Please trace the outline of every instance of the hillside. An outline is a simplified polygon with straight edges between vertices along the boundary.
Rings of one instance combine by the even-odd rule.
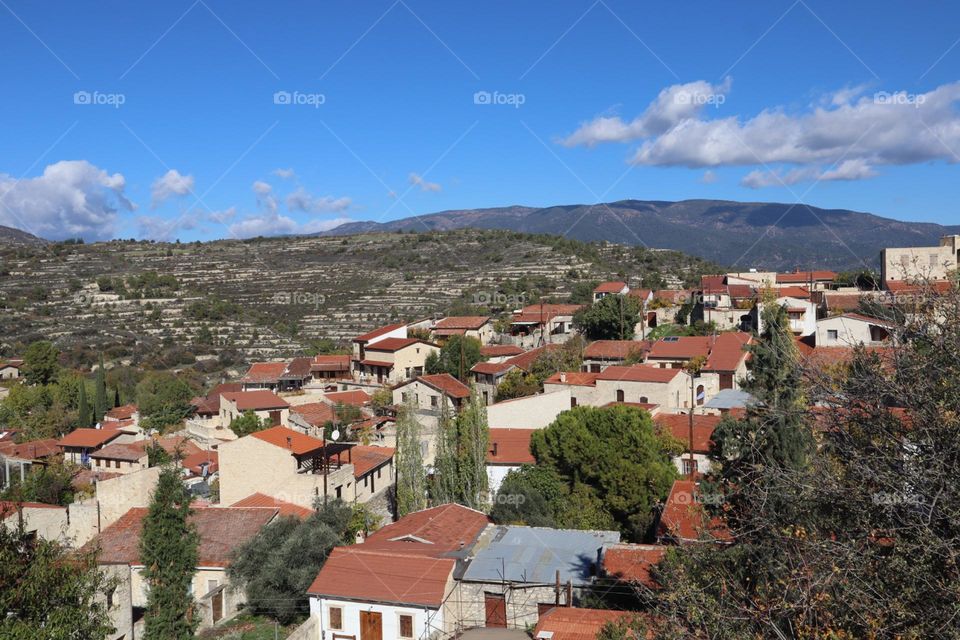
[[[0,225],[0,247],[11,247],[40,246],[45,245],[47,241],[19,229]]]
[[[297,354],[321,338],[340,341],[387,322],[421,319],[450,311],[500,313],[541,298],[563,300],[601,278],[626,277],[658,286],[697,281],[701,273],[716,272],[720,267],[679,253],[608,244],[592,245],[551,237],[496,231],[462,231],[424,234],[364,234],[345,237],[297,237],[182,244],[121,241],[83,245],[56,243],[46,247],[0,251],[0,355],[18,353],[27,342],[44,337],[55,340],[73,362],[91,364],[100,348],[110,357],[162,368],[191,364],[198,358],[220,359],[221,364]]]
[[[539,234],[554,234],[584,241],[606,241],[677,250],[732,267],[787,270],[797,268],[829,268],[840,270],[879,266],[878,253],[884,246],[910,246],[935,244],[941,235],[960,232],[960,226],[949,227],[931,223],[903,222],[862,212],[774,203],[745,203],[713,200],[657,201],[625,200],[606,204],[554,206],[545,208],[511,207],[446,211],[379,224],[371,222],[348,223],[326,233],[332,235],[362,232],[408,230],[418,231],[468,228],[506,229]]]

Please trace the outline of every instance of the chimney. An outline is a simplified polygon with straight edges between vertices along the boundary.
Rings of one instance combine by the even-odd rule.
[[[566,383],[566,372],[560,372],[560,382],[562,383]]]
[[[498,446],[497,442],[494,441],[492,444],[492,454],[494,457],[497,456],[498,452]]]
[[[289,437],[286,438],[287,446],[290,449],[292,449],[292,437],[287,436]]]

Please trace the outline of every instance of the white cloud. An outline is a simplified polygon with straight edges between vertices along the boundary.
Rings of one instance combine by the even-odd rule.
[[[818,105],[795,114],[782,107],[770,107],[751,117],[708,118],[709,96],[724,95],[729,87],[700,82],[668,87],[634,120],[626,123],[617,117],[601,117],[585,124],[560,142],[568,146],[591,146],[606,142],[640,142],[630,160],[633,164],[698,168],[762,165],[793,165],[795,169],[776,168],[773,174],[756,171],[744,177],[744,184],[752,187],[786,183],[819,178],[823,180],[860,180],[876,175],[875,166],[902,165],[940,160],[955,163],[960,159],[960,82],[945,84],[923,94],[889,93],[863,94],[865,87],[846,88],[823,97]],[[686,96],[678,106],[668,96]]]
[[[278,207],[278,202],[276,197],[273,193],[273,189],[271,185],[265,182],[257,180],[253,183],[252,188],[256,196],[258,206],[263,210],[271,214],[276,214]]]
[[[194,214],[185,213],[174,218],[159,216],[139,216],[136,220],[139,230],[139,237],[161,241],[175,240],[178,232],[184,230],[191,230],[197,227],[197,218]]]
[[[282,179],[292,179],[296,177],[295,171],[291,168],[277,168],[271,173],[274,175]]]
[[[274,213],[248,217],[230,226],[229,231],[231,235],[237,238],[247,238],[259,236],[270,236],[304,234],[315,233],[328,230],[353,220],[346,217],[324,220],[311,220],[303,225],[292,218]]]
[[[422,191],[433,192],[439,192],[442,188],[440,184],[426,181],[423,177],[415,173],[409,173],[409,183],[412,185],[419,186]]]
[[[151,207],[155,208],[168,199],[175,196],[183,196],[193,191],[195,181],[193,175],[182,175],[176,169],[171,169],[162,176],[154,181],[152,185],[152,198]]]
[[[235,218],[237,212],[236,207],[231,207],[224,210],[212,211],[206,214],[206,216],[211,222],[222,223],[229,222]]]
[[[715,171],[711,170],[706,170],[699,180],[703,184],[712,184],[718,181],[718,177]]]
[[[19,228],[39,236],[54,240],[79,237],[89,240],[100,240],[113,238],[118,209],[131,211],[137,207],[124,196],[125,177],[118,173],[110,174],[85,160],[59,161],[47,166],[40,176],[18,180],[7,174],[0,173],[0,224]]]
[[[299,211],[311,213],[321,213],[342,211],[350,207],[352,200],[347,197],[335,198],[331,196],[316,197],[307,192],[302,186],[286,196],[285,200],[287,208],[291,211]]]

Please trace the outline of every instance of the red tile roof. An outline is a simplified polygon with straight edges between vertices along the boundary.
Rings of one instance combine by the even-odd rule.
[[[703,371],[713,371],[732,372],[737,370],[749,354],[747,348],[752,342],[752,334],[741,332],[729,332],[719,334],[711,343],[708,358]]]
[[[533,430],[529,429],[489,428],[489,443],[486,460],[487,464],[500,465],[511,465],[534,464],[535,460],[530,450],[530,441]]]
[[[481,347],[480,352],[483,357],[507,357],[521,354],[525,351],[518,346],[512,345],[487,345]]]
[[[646,300],[651,297],[652,290],[648,289],[632,289],[628,292],[627,296],[638,298],[642,302]]]
[[[757,292],[756,288],[750,285],[740,284],[731,284],[726,286],[727,292],[731,298],[748,299],[756,298]]]
[[[580,386],[595,386],[599,373],[589,372],[558,372],[544,380],[544,384],[562,384]]]
[[[544,354],[561,348],[561,345],[555,344],[548,344],[543,346],[532,349],[521,354],[507,359],[503,362],[514,365],[523,370],[528,371],[537,358]]]
[[[181,466],[195,476],[202,476],[202,471],[201,464],[206,463],[208,474],[212,474],[217,472],[219,468],[218,452],[214,451],[201,450],[185,457],[181,462]]]
[[[884,288],[891,292],[898,293],[920,293],[928,291],[932,291],[936,293],[947,293],[953,288],[953,284],[947,280],[943,280],[917,283],[905,281],[889,280],[883,283]]]
[[[777,283],[801,284],[811,282],[823,282],[821,281],[832,282],[839,275],[835,272],[823,270],[817,271],[802,271],[798,270],[792,273],[778,273],[776,277]]]
[[[352,390],[348,391],[325,393],[324,398],[334,403],[340,403],[361,406],[368,404],[371,400],[371,395],[362,390]]]
[[[310,371],[349,371],[350,367],[350,354],[343,355],[316,355],[311,362]]]
[[[490,321],[490,316],[451,316],[438,321],[433,328],[437,329],[479,330],[485,324]]]
[[[557,606],[540,616],[533,633],[534,638],[539,638],[541,633],[551,633],[550,640],[594,640],[606,623],[624,618],[630,618],[639,614],[629,612],[604,609],[591,609]]]
[[[252,538],[277,515],[277,510],[261,508],[222,508],[213,507],[195,509],[188,519],[196,526],[200,539],[198,550],[199,561],[198,566],[209,567],[226,567],[230,564],[232,552]],[[139,554],[139,541],[144,519],[148,512],[148,508],[132,508],[85,546],[93,549],[98,543],[101,549],[98,561],[103,564],[118,564],[141,565]]]
[[[698,491],[695,482],[691,480],[675,480],[662,511],[658,525],[658,535],[685,541],[712,540],[729,541],[731,537],[728,530],[716,519],[708,521],[705,510],[697,497]]]
[[[800,299],[810,299],[810,291],[806,288],[795,286],[785,286],[779,288],[776,294],[780,297],[790,297]]]
[[[421,606],[439,608],[443,602],[455,563],[452,559],[427,558],[401,555],[370,549],[364,544],[335,548],[327,559],[307,593],[313,595],[342,599]]]
[[[643,365],[623,366],[615,365],[606,368],[603,372],[596,374],[598,380],[628,381],[633,382],[665,383],[669,382],[682,373],[682,369],[660,368]]]
[[[694,415],[693,448],[695,453],[709,453],[711,441],[714,430],[721,420],[721,416],[711,415]],[[653,419],[655,424],[663,428],[668,434],[684,443],[685,448],[689,446],[690,435],[689,430],[689,414],[658,414]]]
[[[291,503],[260,493],[255,493],[233,504],[232,507],[255,508],[264,508],[274,510],[281,516],[292,516],[302,520],[308,518],[316,512],[311,509]]]
[[[374,470],[393,459],[395,452],[395,448],[361,445],[356,445],[351,448],[350,455],[350,460],[354,467],[354,477],[358,479]]]
[[[375,360],[367,359],[358,361],[363,365],[369,366],[382,367],[390,369],[394,366],[394,363],[386,361]]]
[[[421,340],[413,338],[392,338],[385,338],[365,347],[366,351],[391,352],[395,352],[415,344],[423,342]]]
[[[119,431],[108,429],[78,428],[60,439],[57,444],[61,447],[88,448],[96,448],[102,446],[121,435]]]
[[[486,514],[457,504],[450,503],[408,514],[396,522],[388,525],[369,535],[363,544],[364,548],[400,554],[436,557],[443,557],[473,543],[490,522]]]
[[[258,363],[252,363],[246,374],[241,380],[241,382],[248,383],[277,383],[286,369],[288,363],[282,362],[262,362]]]
[[[11,442],[4,442],[0,447],[0,452],[9,457],[18,459],[31,460],[43,459],[60,453],[57,439],[50,438],[25,442],[18,444]]]
[[[595,293],[610,293],[617,294],[624,290],[627,286],[625,282],[619,281],[612,281],[610,282],[604,282],[597,285],[593,291]]]
[[[607,575],[620,581],[640,583],[650,588],[658,588],[659,586],[652,578],[650,574],[651,568],[660,562],[666,553],[667,547],[660,545],[632,544],[623,543],[605,549],[602,562],[602,568]]]
[[[367,342],[380,336],[386,334],[404,327],[405,323],[399,323],[378,328],[354,338],[353,342]]]
[[[335,413],[334,406],[326,402],[314,402],[291,406],[291,414],[297,414],[308,424],[315,427],[319,427],[328,422],[334,421],[336,417]]]
[[[659,300],[674,305],[680,305],[693,301],[693,293],[691,290],[683,289],[678,290],[666,289],[658,290],[654,293],[654,299]]]
[[[116,443],[105,445],[102,449],[91,454],[91,458],[118,460],[132,462],[136,462],[147,456],[146,449],[133,443],[128,444]]]
[[[212,388],[205,397],[196,397],[191,400],[191,404],[196,408],[196,412],[201,415],[215,415],[219,413],[220,407],[221,394],[228,392],[237,392],[242,391],[242,383],[221,383]]]
[[[712,338],[708,336],[680,336],[659,340],[653,343],[647,357],[653,359],[688,360],[698,356],[708,357]]]
[[[128,420],[132,418],[134,413],[138,411],[137,404],[127,404],[118,407],[112,408],[105,413],[105,420],[111,419],[116,420]]]
[[[419,376],[416,380],[424,383],[453,398],[461,399],[470,397],[470,388],[459,381],[448,373],[436,374]]]
[[[271,428],[252,433],[249,437],[253,437],[278,447],[289,450],[293,455],[301,455],[321,449],[324,444],[323,440],[318,439],[282,426],[276,426]]]
[[[598,340],[586,346],[583,353],[584,359],[608,359],[623,360],[633,353],[640,355],[644,354],[653,344],[649,341],[619,340]]]
[[[479,362],[473,366],[470,371],[476,373],[492,375],[497,375],[507,372],[515,366],[507,362],[494,363],[488,362]]]
[[[222,393],[222,397],[236,404],[238,410],[242,411],[253,410],[263,410],[288,408],[289,404],[270,390],[254,390],[250,391],[230,392]]]

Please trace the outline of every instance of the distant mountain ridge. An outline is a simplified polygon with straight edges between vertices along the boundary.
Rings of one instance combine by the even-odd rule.
[[[46,244],[47,241],[27,232],[14,228],[0,225],[0,246],[36,246]]]
[[[840,270],[879,266],[879,250],[888,246],[924,246],[937,244],[941,236],[960,232],[960,225],[946,226],[933,223],[904,222],[867,213],[841,209],[822,209],[801,204],[759,203],[713,200],[656,201],[625,200],[603,204],[589,205],[575,204],[540,208],[520,206],[444,211],[382,223],[363,221],[344,224],[318,235],[346,235],[375,232],[448,230],[466,228],[505,229],[524,232],[560,235],[583,241],[607,241],[683,251],[732,268],[745,269],[755,267],[761,269],[827,268]]]

